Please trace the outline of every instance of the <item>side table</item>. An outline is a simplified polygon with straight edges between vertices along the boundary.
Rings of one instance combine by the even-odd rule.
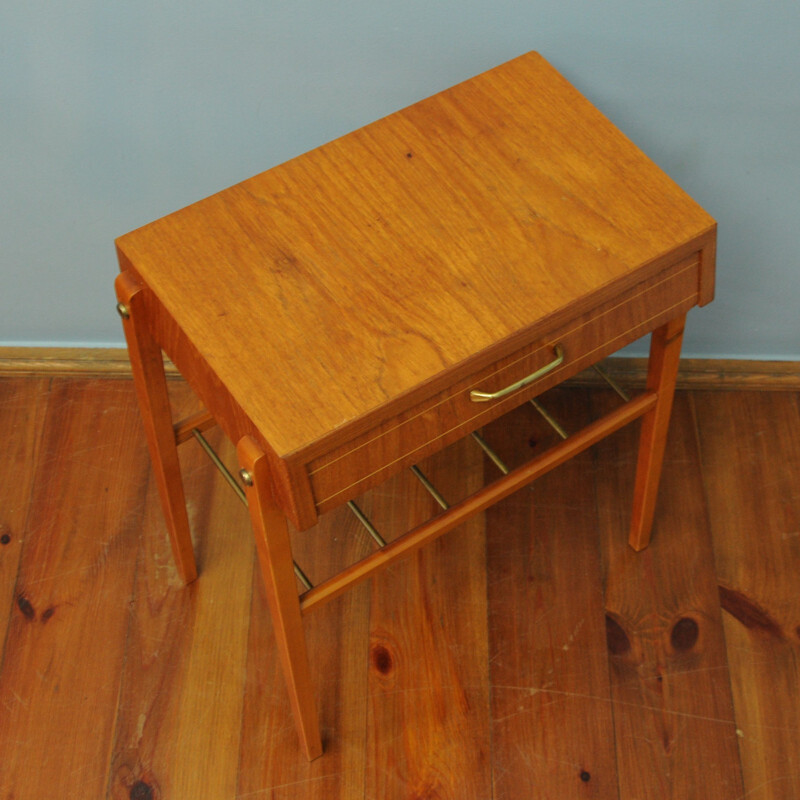
[[[686,312],[712,300],[716,228],[714,221],[540,56],[531,52],[119,238],[117,295],[154,470],[179,572],[187,583],[197,577],[176,446],[194,437],[207,447],[202,431],[217,423],[236,445],[243,489],[228,471],[227,478],[248,504],[278,645],[302,747],[310,760],[323,752],[303,630],[303,615],[496,502],[635,419],[643,419],[629,543],[639,550],[649,541]],[[480,427],[649,332],[652,336],[646,391],[536,458],[490,484],[422,525],[387,544],[352,499],[467,434],[480,439]],[[375,539],[375,551],[314,587],[293,560],[286,520],[302,531],[314,525],[319,515],[347,502]],[[188,420],[172,420],[161,354],[166,352],[207,409]]]

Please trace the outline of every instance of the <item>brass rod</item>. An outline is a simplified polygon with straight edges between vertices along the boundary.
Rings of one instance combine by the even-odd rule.
[[[347,506],[360,522],[380,548],[386,546],[386,541],[385,541],[369,519],[354,501],[348,501]]]
[[[247,499],[244,491],[238,482],[219,457],[212,447],[199,430],[195,428],[191,432],[211,460],[234,491],[242,503],[247,506]]]
[[[450,506],[443,497],[419,468],[415,465],[410,467],[410,469],[442,509],[447,510]]]
[[[313,589],[313,585],[311,582],[297,563],[293,561],[293,567],[295,575],[307,590]]]
[[[394,540],[386,546],[324,581],[300,597],[301,612],[305,614],[338,596],[350,588],[454,528],[465,520],[486,509],[553,469],[654,408],[657,398],[656,392],[645,392],[575,434],[565,441],[557,444],[544,453],[485,487],[441,514]]]
[[[497,454],[489,445],[478,432],[472,432],[472,437],[489,458],[505,476],[509,473],[509,469]]]
[[[539,413],[557,433],[561,439],[567,439],[568,435],[566,431],[550,413],[534,398],[529,401]]]
[[[600,367],[596,364],[592,367],[614,391],[626,402],[630,401],[630,397],[624,389]]]
[[[219,457],[212,447],[199,430],[195,428],[192,430],[192,434],[214,464],[245,507],[249,507],[246,494],[236,479]],[[296,576],[307,590],[313,589],[313,585],[303,571],[296,562],[293,562],[294,572]]]

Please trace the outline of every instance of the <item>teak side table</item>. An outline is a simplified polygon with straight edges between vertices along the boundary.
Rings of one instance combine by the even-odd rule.
[[[228,474],[249,508],[278,645],[302,747],[310,759],[323,752],[303,630],[304,614],[489,506],[628,423],[642,417],[630,543],[636,550],[646,546],[651,527],[686,312],[712,299],[716,226],[710,217],[538,55],[531,52],[124,236],[116,242],[121,270],[116,288],[147,438],[176,561],[185,582],[197,577],[176,447],[217,423],[236,445],[244,489]],[[351,501],[359,494],[467,434],[477,435],[483,425],[647,333],[652,333],[647,389],[623,406],[387,545],[373,528],[376,551],[313,588],[292,558],[287,519],[302,531],[314,525],[319,514]],[[208,412],[175,423],[168,402],[162,352],[167,354],[203,402]]]

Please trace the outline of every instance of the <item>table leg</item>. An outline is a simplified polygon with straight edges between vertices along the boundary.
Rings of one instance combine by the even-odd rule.
[[[251,437],[245,436],[238,444],[238,456],[246,486],[247,499],[275,635],[300,741],[308,759],[312,760],[322,754],[322,746],[297,588],[286,518],[276,505],[272,493],[269,464],[263,451]]]
[[[657,393],[657,400],[653,409],[643,416],[639,447],[631,529],[628,543],[637,551],[645,548],[649,543],[673,400],[685,320],[685,315],[674,319],[652,332],[647,381],[647,391]]]
[[[185,584],[193,581],[197,575],[171,412],[161,349],[148,330],[145,319],[144,298],[144,286],[129,272],[121,272],[115,283],[135,386],[161,502],[168,528],[173,554],[180,575]]]

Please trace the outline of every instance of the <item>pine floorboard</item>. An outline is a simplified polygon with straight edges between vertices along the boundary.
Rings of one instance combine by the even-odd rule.
[[[680,394],[675,401],[651,546],[637,554],[625,545],[618,532],[626,527],[627,517],[623,508],[632,498],[636,440],[634,428],[628,428],[599,444],[595,451],[597,498],[600,521],[616,747],[621,797],[653,797],[678,800],[691,797],[739,798],[742,791],[730,682],[701,473],[686,395]]]
[[[242,531],[246,529],[248,515],[237,499],[207,468],[207,459],[197,446],[181,450],[191,522],[196,533],[196,554],[205,579],[183,588],[175,570],[154,486],[148,482],[127,634],[126,660],[120,684],[112,755],[111,798],[129,798],[152,791],[154,797],[234,797],[237,788],[238,764],[232,755],[238,753],[245,686],[244,662],[246,658],[254,553]],[[172,399],[180,415],[194,407],[188,392]],[[223,440],[215,430],[208,435],[224,454]]]
[[[594,490],[591,485],[592,453],[587,451],[486,512],[494,757],[494,798],[501,800],[596,798],[606,800],[618,797],[610,684]],[[554,434],[529,404],[485,431],[485,436],[511,467],[553,443]],[[573,390],[549,394],[546,408],[557,415],[563,425],[578,424],[588,416],[588,393]]]
[[[1,659],[7,636],[12,609],[19,608],[19,597],[14,597],[24,534],[31,505],[30,496],[42,433],[43,422],[49,396],[50,379],[33,379],[25,381],[0,381],[0,439],[3,443],[4,465],[0,487],[0,619],[0,628],[2,632]]]
[[[128,388],[117,382],[74,382],[58,378],[51,387],[35,465],[26,526],[16,533],[22,541],[0,677],[0,704],[3,734],[0,740],[0,797],[44,798],[56,788],[66,796],[101,797],[105,794],[116,715],[119,681],[125,658],[129,612],[139,540],[135,520],[144,500],[146,481],[130,481],[131,472],[145,475],[146,460],[138,454],[139,425],[128,398]],[[17,478],[13,473],[5,475],[6,482]]]
[[[797,582],[800,575],[800,407],[797,394],[741,392],[725,396],[722,403],[713,393],[703,392],[692,397],[703,464],[703,475],[708,499],[729,663],[734,678],[733,689],[742,765],[748,800],[789,800],[800,797],[800,595]]]
[[[626,546],[637,428],[626,429],[308,617],[307,633],[326,753],[309,765],[298,750],[245,511],[193,442],[181,449],[200,579],[182,588],[174,568],[146,455],[132,384],[126,379],[12,377],[0,380],[0,654],[0,798],[235,799],[265,798],[383,800],[561,798],[681,798],[769,800],[800,797],[800,401],[798,392],[679,392],[675,405],[652,545],[639,555]],[[374,547],[347,509],[327,514],[316,528],[292,537],[297,559],[317,581]],[[388,540],[436,511],[432,500],[409,472],[358,500]],[[420,465],[451,503],[498,473],[468,439]],[[528,404],[485,429],[484,436],[511,466],[547,447],[555,435]],[[573,430],[617,401],[606,390],[571,387],[546,394],[547,408]],[[188,413],[195,403],[182,381],[170,384],[175,408]],[[209,432],[228,460],[233,452],[216,430]]]

